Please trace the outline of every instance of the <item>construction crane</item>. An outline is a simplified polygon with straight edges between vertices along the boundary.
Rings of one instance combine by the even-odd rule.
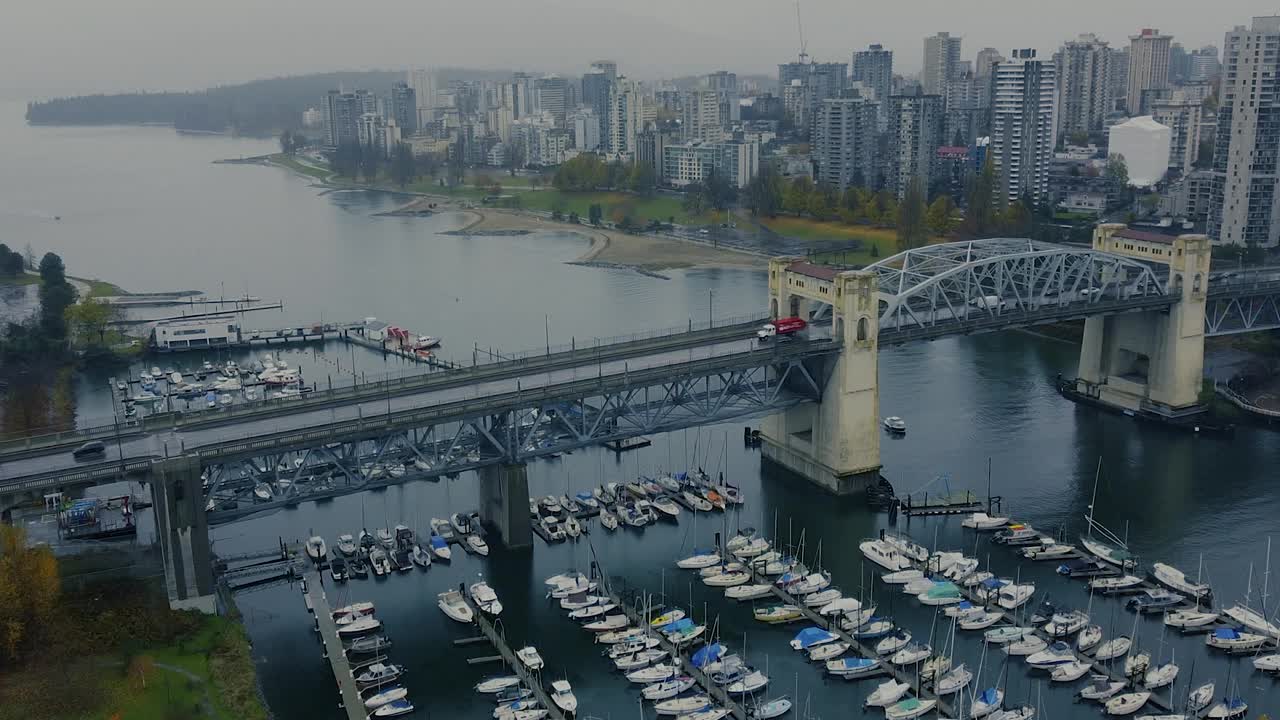
[[[808,57],[806,50],[806,46],[801,19],[800,4],[799,0],[796,0],[795,5],[797,22],[797,26],[800,44],[799,62],[804,63],[807,61]]]

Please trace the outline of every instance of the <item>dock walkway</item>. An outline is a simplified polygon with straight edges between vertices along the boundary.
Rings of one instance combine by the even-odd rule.
[[[541,683],[539,678],[521,663],[502,635],[498,632],[490,620],[471,600],[467,593],[463,592],[464,600],[472,610],[476,623],[485,637],[524,685],[533,691],[533,696],[548,712],[548,717],[552,720],[566,720],[566,716],[560,708],[553,703]]]
[[[343,646],[337,634],[337,626],[333,619],[331,609],[324,591],[319,571],[313,569],[305,575],[303,587],[304,600],[308,609],[315,614],[317,631],[320,635],[325,648],[325,653],[341,693],[342,705],[348,720],[367,720],[363,699],[359,691]]]
[[[724,688],[716,684],[703,672],[692,665],[691,658],[686,656],[677,646],[660,633],[654,633],[659,641],[659,647],[668,652],[671,658],[680,658],[682,671],[692,677],[701,688],[715,701],[728,710],[735,720],[747,720],[748,716],[742,705],[731,697]],[[608,586],[607,593],[611,601],[618,606],[639,629],[649,629],[649,623],[637,609],[622,599],[612,588]]]

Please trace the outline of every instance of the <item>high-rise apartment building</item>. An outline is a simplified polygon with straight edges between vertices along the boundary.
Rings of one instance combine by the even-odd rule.
[[[534,100],[533,105],[536,112],[549,113],[558,127],[564,127],[568,108],[568,84],[566,79],[557,75],[550,75],[539,79],[534,82]]]
[[[326,95],[321,105],[325,143],[327,147],[359,143],[359,126],[361,118],[365,113],[363,98],[355,93],[345,93],[338,90],[331,90]]]
[[[608,132],[606,138],[607,149],[610,153],[634,157],[636,149],[636,136],[656,120],[656,109],[650,97],[644,93],[639,83],[620,77],[611,86],[608,111]]]
[[[1144,92],[1155,90],[1162,90],[1169,87],[1169,71],[1171,36],[1161,35],[1157,29],[1145,28],[1136,35],[1130,36],[1129,58],[1126,99],[1130,115],[1148,115],[1149,105],[1144,103]],[[1152,97],[1148,92],[1147,97]]]
[[[719,96],[714,90],[700,89],[684,93],[681,102],[681,138],[683,142],[699,141],[716,142],[722,139],[723,133],[721,122]]]
[[[720,122],[721,127],[727,130],[741,120],[740,103],[741,97],[736,73],[721,70],[708,74],[705,79],[707,88],[714,92],[718,99]]]
[[[1176,91],[1171,99],[1155,101],[1152,105],[1152,116],[1155,121],[1169,128],[1171,132],[1169,159],[1168,164],[1169,168],[1181,172],[1184,176],[1192,172],[1197,157],[1200,140],[1201,102],[1186,97],[1181,91]]]
[[[995,67],[995,85],[992,113],[992,131],[989,149],[997,179],[996,203],[1003,204],[1017,201],[1028,192],[1036,201],[1047,195],[1050,164],[1056,140],[1056,106],[1057,102],[1056,69],[1052,62],[1037,59],[1035,49],[1019,49],[1012,52],[1012,57]]]
[[[813,128],[812,154],[815,181],[843,192],[849,185],[871,185],[876,175],[877,117],[877,104],[864,98],[825,99],[820,103]]]
[[[1114,104],[1113,110],[1125,110],[1128,106],[1128,85],[1130,54],[1129,47],[1118,49],[1113,48],[1110,62],[1112,95]]]
[[[787,115],[796,126],[803,131],[808,130],[821,102],[826,99],[840,97],[847,84],[848,67],[846,63],[802,62],[779,64],[779,96],[783,98]]]
[[[605,74],[610,83],[618,79],[617,62],[610,60],[598,60],[591,63],[591,68],[593,72],[599,72]]]
[[[1103,131],[1103,121],[1112,108],[1111,78],[1110,61],[1112,55],[1108,44],[1092,34],[1082,34],[1077,39],[1064,43],[1057,56],[1057,80],[1059,88],[1059,132],[1068,135],[1075,133],[1096,133]]]
[[[405,82],[398,82],[391,89],[389,114],[399,128],[402,134],[412,134],[418,131],[418,107],[415,90]]]
[[[852,80],[856,83],[860,82],[874,92],[874,99],[879,105],[878,120],[882,130],[886,128],[888,123],[888,99],[893,93],[893,51],[884,49],[881,44],[871,44],[867,50],[855,51],[852,57]]]
[[[1220,72],[1220,65],[1218,49],[1214,46],[1210,45],[1191,52],[1191,65],[1189,81],[1193,83],[1203,83],[1216,81]]]
[[[435,98],[437,89],[435,70],[427,68],[414,68],[408,71],[407,83],[414,91],[417,107],[416,128],[423,128],[434,119]]]
[[[1005,60],[1004,55],[994,48],[987,47],[979,51],[974,62],[974,74],[976,78],[983,79],[990,78],[993,72],[993,66]]]
[[[1275,247],[1280,241],[1280,96],[1280,16],[1253,17],[1251,27],[1238,26],[1225,35],[1207,233],[1212,240],[1219,243]]]
[[[948,82],[957,74],[961,53],[961,38],[952,36],[946,32],[942,32],[924,39],[924,48],[923,69],[921,80],[923,92],[928,95],[946,96]]]
[[[902,199],[914,183],[927,190],[932,174],[937,149],[944,145],[944,101],[939,95],[914,94],[891,96],[888,101],[890,113],[886,175],[886,187]]]

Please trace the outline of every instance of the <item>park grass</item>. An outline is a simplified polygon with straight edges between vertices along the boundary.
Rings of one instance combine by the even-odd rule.
[[[550,212],[558,208],[566,215],[574,211],[584,219],[588,217],[590,205],[597,204],[601,206],[605,221],[616,223],[629,215],[636,225],[643,225],[651,221],[669,222],[673,219],[676,224],[694,224],[714,222],[714,215],[706,213],[693,215],[685,211],[681,198],[664,195],[645,196],[615,191],[583,192],[564,192],[552,189],[524,192],[520,194],[521,206],[526,209]]]
[[[845,244],[858,241],[868,245],[874,243],[880,246],[881,251],[892,250],[896,253],[897,243],[896,230],[860,225],[851,225],[838,222],[817,220],[810,218],[787,216],[780,216],[775,218],[760,218],[761,224],[776,233],[783,236],[815,243]]]
[[[102,297],[111,297],[128,295],[129,293],[118,286],[108,282],[96,279],[91,279],[73,278],[89,284],[90,290],[86,299]]]
[[[0,286],[23,286],[35,284],[39,284],[41,280],[39,274],[23,273],[15,276],[7,277],[0,276]]]
[[[300,162],[295,158],[279,152],[268,157],[268,160],[274,164],[287,168],[304,175],[323,180],[329,177],[331,173],[329,170],[314,167],[308,164]]]

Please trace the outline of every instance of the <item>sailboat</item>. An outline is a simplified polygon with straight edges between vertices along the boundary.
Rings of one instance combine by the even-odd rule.
[[[1265,613],[1269,579],[1271,546],[1271,538],[1268,537],[1266,560],[1266,567],[1264,573],[1264,581],[1261,599],[1261,612],[1250,607],[1250,599],[1253,571],[1252,564],[1250,568],[1249,577],[1244,601],[1226,609],[1223,614],[1249,629],[1266,636],[1273,638],[1280,638],[1280,628],[1266,618]]]
[[[1088,529],[1088,533],[1080,538],[1081,544],[1087,552],[1110,564],[1118,566],[1125,570],[1130,570],[1136,567],[1136,560],[1129,552],[1123,541],[1094,519],[1096,496],[1102,461],[1100,456],[1098,463],[1092,497],[1085,518]],[[1100,537],[1093,537],[1095,529]]]
[[[1177,679],[1179,668],[1171,657],[1170,662],[1150,668],[1144,676],[1144,683],[1147,689],[1153,689],[1170,685]],[[1162,631],[1158,657],[1163,657],[1164,641],[1164,635],[1167,625],[1162,627]]]

